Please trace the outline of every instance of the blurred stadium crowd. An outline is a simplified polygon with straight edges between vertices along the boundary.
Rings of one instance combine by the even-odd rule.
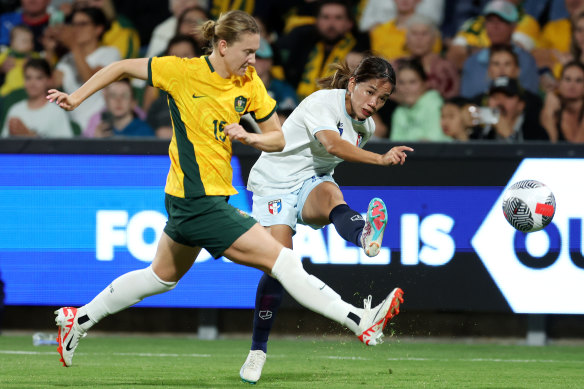
[[[65,112],[45,100],[46,90],[56,87],[70,94],[101,68],[119,59],[168,55],[190,58],[206,54],[206,44],[197,33],[196,26],[231,9],[240,9],[254,15],[261,27],[261,43],[254,66],[269,92],[278,103],[278,115],[283,121],[302,99],[317,89],[317,80],[330,75],[329,64],[344,61],[354,68],[364,56],[372,54],[386,57],[396,69],[397,87],[391,99],[375,117],[377,138],[403,142],[463,142],[471,140],[510,142],[536,141],[583,143],[584,136],[584,0],[346,0],[177,0],[161,1],[67,0],[2,0],[0,20],[0,137],[85,138],[172,137],[172,126],[165,94],[137,80],[122,80],[111,85],[72,112]],[[248,120],[245,128],[254,132],[253,120]]]

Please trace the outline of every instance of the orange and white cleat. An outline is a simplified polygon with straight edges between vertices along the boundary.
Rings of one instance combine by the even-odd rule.
[[[360,327],[363,330],[359,336],[360,341],[367,345],[372,346],[383,343],[383,330],[389,321],[399,313],[400,304],[403,303],[403,291],[399,288],[395,288],[379,305],[372,309],[371,308],[371,296],[364,300],[364,313],[361,318]]]
[[[64,307],[55,311],[56,316],[55,321],[58,328],[58,338],[57,336],[58,346],[57,350],[62,358],[60,360],[65,367],[71,367],[73,355],[80,339],[86,336],[86,332],[82,330],[76,321],[77,312],[77,308],[69,307]]]
[[[361,236],[361,245],[366,255],[370,257],[376,256],[380,250],[384,232],[387,224],[387,209],[383,201],[379,198],[373,198],[369,204],[364,227]]]

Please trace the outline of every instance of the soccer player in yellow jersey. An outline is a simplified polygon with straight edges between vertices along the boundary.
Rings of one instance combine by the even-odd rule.
[[[398,312],[402,296],[401,290],[393,291],[377,307],[371,308],[370,299],[365,299],[365,308],[358,308],[347,303],[327,285],[304,270],[299,257],[272,237],[263,227],[228,204],[227,197],[236,192],[231,183],[232,169],[229,162],[232,154],[231,141],[237,140],[263,151],[281,151],[285,144],[278,118],[274,115],[275,103],[269,96],[252,66],[260,43],[259,28],[253,17],[242,11],[229,11],[216,21],[208,21],[201,27],[203,36],[209,41],[213,50],[207,58],[183,59],[171,57],[123,60],[103,68],[71,95],[51,89],[47,98],[67,110],[73,110],[88,97],[119,78],[133,77],[149,81],[151,85],[168,91],[173,130],[169,153],[172,164],[167,178],[165,202],[168,214],[168,221],[161,238],[152,265],[147,268],[127,273],[116,279],[89,303],[79,308],[63,307],[56,311],[56,322],[59,328],[58,349],[64,366],[71,366],[73,355],[79,341],[94,324],[105,317],[137,303],[146,297],[170,291],[191,267],[202,247],[206,249],[216,258],[222,255],[237,263],[257,268],[275,277],[297,301],[308,308],[344,325],[354,332],[364,344],[373,345],[379,343],[383,329],[390,318]],[[254,114],[262,133],[248,133],[237,122],[246,111]],[[405,161],[405,154],[393,155],[395,164]]]

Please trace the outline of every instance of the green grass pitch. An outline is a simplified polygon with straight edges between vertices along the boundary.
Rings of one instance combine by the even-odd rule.
[[[247,354],[249,343],[248,339],[226,339],[214,341],[203,341],[190,337],[130,336],[103,336],[91,334],[80,342],[71,368],[62,368],[55,346],[32,346],[31,336],[0,335],[0,388],[253,388],[390,388],[584,388],[584,345],[535,347],[512,345],[414,342],[392,338],[386,343],[375,347],[367,347],[355,340],[345,338],[293,339],[274,339],[270,344],[268,360],[261,379],[255,387],[241,382],[238,375],[239,369]]]

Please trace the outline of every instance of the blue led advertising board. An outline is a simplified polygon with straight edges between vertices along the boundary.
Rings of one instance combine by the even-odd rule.
[[[480,309],[486,305],[494,310],[509,310],[520,313],[584,313],[584,261],[582,255],[582,223],[584,209],[581,205],[584,182],[567,182],[558,171],[584,171],[584,159],[524,159],[507,185],[522,179],[536,179],[547,184],[555,194],[558,209],[552,224],[542,231],[529,234],[517,233],[504,219],[501,208],[501,195],[506,186],[390,187],[344,186],[342,190],[348,204],[364,214],[370,198],[382,197],[389,206],[388,227],[380,254],[372,258],[365,256],[360,249],[344,241],[332,226],[317,231],[300,225],[294,240],[295,251],[304,259],[305,266],[335,288],[350,288],[344,292],[351,294],[349,279],[357,275],[375,279],[389,278],[410,286],[410,306],[421,309],[434,309],[441,306],[465,309]],[[152,260],[166,220],[163,192],[169,165],[168,157],[163,155],[19,155],[5,154],[0,156],[0,270],[5,285],[6,305],[81,305],[89,301],[119,275],[148,265]],[[215,260],[203,250],[194,265],[173,292],[150,297],[137,305],[144,307],[193,307],[252,308],[261,271],[234,264],[224,258]],[[230,203],[246,212],[251,211],[251,194],[245,190],[238,159],[234,156],[234,184],[239,194],[231,197]],[[531,266],[518,259],[518,254],[529,257],[545,266]],[[500,304],[487,305],[493,294],[499,294]],[[493,290],[482,296],[483,283]]]

